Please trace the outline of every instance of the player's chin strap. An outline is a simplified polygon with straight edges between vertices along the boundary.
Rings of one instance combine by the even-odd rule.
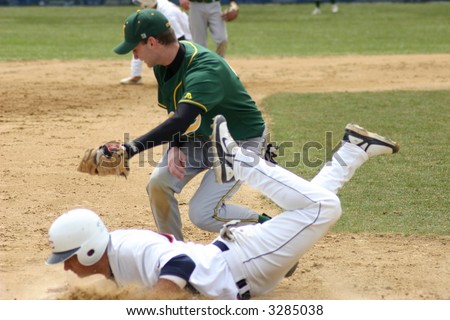
[[[242,262],[243,260],[240,256],[240,250],[236,247],[234,250],[230,250],[229,246],[235,245],[234,241],[235,239],[232,233],[231,228],[235,228],[240,222],[239,220],[232,220],[223,226],[220,232],[220,237],[224,240],[216,240],[213,244],[219,248],[223,252],[223,256],[232,274],[234,280],[239,291],[237,298],[240,300],[247,300],[251,299],[250,288],[247,282]]]

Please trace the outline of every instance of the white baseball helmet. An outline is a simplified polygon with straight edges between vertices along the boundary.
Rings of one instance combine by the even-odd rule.
[[[63,214],[54,221],[49,230],[49,242],[52,249],[52,253],[48,258],[46,264],[56,264],[64,261],[76,254],[81,265],[88,266],[92,265],[99,261],[106,249],[109,241],[109,232],[100,218],[96,213],[88,209],[74,209]]]

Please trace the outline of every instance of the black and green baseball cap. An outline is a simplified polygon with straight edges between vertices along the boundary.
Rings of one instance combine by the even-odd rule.
[[[123,27],[124,33],[124,41],[115,48],[114,47],[114,52],[118,54],[126,54],[133,50],[138,45],[140,41],[149,37],[156,36],[170,28],[170,23],[162,13],[153,9],[145,9],[143,10],[139,10],[131,15],[127,18]]]

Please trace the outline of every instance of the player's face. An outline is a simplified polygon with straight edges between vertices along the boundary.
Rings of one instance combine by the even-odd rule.
[[[134,48],[133,53],[135,58],[139,59],[145,63],[150,68],[151,68],[159,63],[158,62],[157,57],[158,57],[157,53],[155,49],[155,41],[157,40],[151,37],[147,39],[142,41]]]
[[[77,255],[75,255],[65,261],[64,262],[64,270],[67,271],[71,271],[81,278],[88,277],[86,276],[92,275],[92,273],[89,267],[84,266],[80,264],[78,260]]]

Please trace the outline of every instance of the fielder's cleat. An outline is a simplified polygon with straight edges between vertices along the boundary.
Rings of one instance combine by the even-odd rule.
[[[232,137],[228,130],[225,118],[221,115],[217,115],[214,119],[212,127],[212,134],[211,138],[213,158],[213,166],[217,183],[222,184],[234,180],[233,165],[234,158],[238,145]]]
[[[130,76],[132,77],[128,77],[121,80],[120,83],[126,85],[132,85],[141,84],[142,80],[142,77],[140,76]]]
[[[316,8],[313,10],[312,15],[316,15],[321,14],[321,10],[320,9],[316,7]]]
[[[337,4],[333,4],[331,7],[331,12],[334,13],[338,13],[338,9],[339,11],[338,6]]]
[[[345,128],[345,133],[343,139],[345,141],[356,145],[362,148],[368,155],[370,157],[378,156],[379,155],[397,153],[399,150],[399,144],[385,137],[379,135],[375,133],[370,132],[363,128],[358,125],[349,123]]]

